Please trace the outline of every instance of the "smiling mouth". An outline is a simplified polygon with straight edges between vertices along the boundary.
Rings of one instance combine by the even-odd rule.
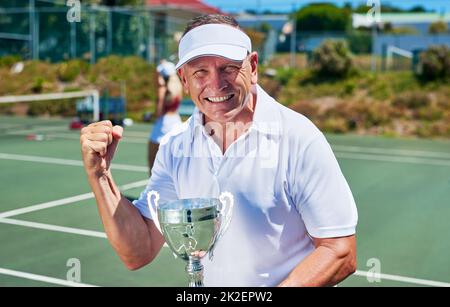
[[[234,94],[230,94],[230,95],[214,97],[210,97],[204,98],[208,101],[212,103],[217,103],[229,101],[230,99],[234,97]]]

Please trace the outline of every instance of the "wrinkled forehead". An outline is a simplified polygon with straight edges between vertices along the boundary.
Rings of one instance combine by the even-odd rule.
[[[228,65],[242,65],[245,59],[243,60],[234,60],[224,57],[213,55],[203,55],[205,56],[200,56],[193,59],[187,63],[186,62],[185,67],[191,68],[200,67],[220,67]]]

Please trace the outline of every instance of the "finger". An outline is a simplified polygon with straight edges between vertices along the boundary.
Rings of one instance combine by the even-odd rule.
[[[113,134],[114,138],[116,138],[120,140],[122,138],[123,132],[123,127],[117,125],[112,128],[112,136]]]
[[[97,126],[107,126],[111,128],[113,127],[112,122],[109,120],[103,120],[105,121],[96,122],[90,125]]]
[[[95,141],[91,141],[86,144],[92,151],[93,151],[99,154],[103,157],[104,156],[106,155],[107,151],[107,144],[104,142]]]
[[[107,134],[108,133],[90,133],[86,135],[86,139],[90,141],[96,141],[103,142],[109,144],[109,141],[112,136]]]
[[[98,126],[93,126],[89,128],[85,131],[84,132],[88,134],[102,133],[111,134],[112,130],[112,128],[108,126],[102,125],[96,125]]]

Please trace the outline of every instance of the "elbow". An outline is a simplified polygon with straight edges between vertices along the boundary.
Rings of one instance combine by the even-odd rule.
[[[120,257],[122,261],[126,268],[130,271],[135,271],[140,269],[152,262],[152,261],[155,257],[150,254],[146,254],[142,255],[134,255],[130,257],[122,256]]]
[[[355,273],[357,269],[357,264],[356,255],[353,253],[349,258],[347,266],[347,276],[351,275]]]
[[[140,269],[145,266],[151,262],[150,260],[146,260],[136,261],[137,260],[132,261],[122,260],[122,261],[127,269],[130,271],[136,271]]]
[[[341,253],[342,258],[344,261],[343,271],[346,276],[347,277],[355,273],[357,269],[356,249],[349,247],[344,254],[343,256]]]
[[[144,264],[141,265],[137,264],[133,264],[125,263],[125,267],[130,271],[136,271],[143,267],[144,266],[146,265]]]
[[[356,272],[357,268],[356,245],[356,241],[352,238],[347,240],[341,240],[338,244],[334,244],[331,248],[334,252],[337,262],[340,262],[340,264],[342,275],[349,276]]]

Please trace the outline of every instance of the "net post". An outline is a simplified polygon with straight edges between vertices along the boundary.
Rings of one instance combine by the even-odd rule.
[[[94,90],[92,91],[93,103],[93,120],[94,122],[98,122],[100,119],[100,111],[99,98],[99,94],[98,90]]]

